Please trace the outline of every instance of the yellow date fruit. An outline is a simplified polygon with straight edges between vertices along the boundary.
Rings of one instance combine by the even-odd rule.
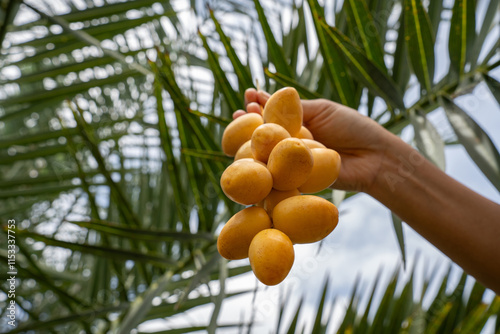
[[[307,147],[311,149],[316,148],[326,148],[326,146],[319,142],[315,140],[307,139],[302,139],[302,140]]]
[[[302,193],[315,193],[323,190],[327,188],[335,182],[340,172],[341,160],[340,155],[335,150],[324,148],[315,148],[310,150],[312,151],[314,162],[312,171],[306,182],[299,187],[299,191]]]
[[[251,148],[251,140],[249,140],[243,144],[238,150],[234,158],[235,161],[238,160],[246,158],[249,158],[254,159]]]
[[[304,139],[314,140],[314,138],[312,134],[305,126],[301,126],[301,128],[300,130],[295,137],[297,138]]]
[[[277,204],[273,211],[273,226],[287,235],[294,244],[311,243],[319,241],[326,237],[334,230],[338,223],[338,210],[334,204],[327,200],[317,196],[311,195],[300,195],[291,197],[284,200]]]
[[[238,160],[229,165],[223,173],[220,180],[221,188],[228,198],[237,203],[245,205],[252,205],[264,199],[271,191],[273,184],[272,176],[266,167],[266,165],[256,160],[247,158]]]
[[[271,123],[266,123],[256,128],[252,135],[251,140],[251,151],[255,159],[267,163],[270,154],[273,148],[281,141],[286,138],[290,138],[289,133],[281,126],[277,124]]]
[[[299,95],[295,88],[291,87],[286,87],[274,92],[266,103],[263,112],[263,118],[265,123],[275,123],[284,127],[291,136],[296,136],[301,129],[303,116],[303,110]]]
[[[265,229],[256,235],[251,242],[249,249],[249,261],[255,276],[263,283],[270,286],[278,284],[284,280],[288,274],[294,262],[294,250],[293,245],[289,237],[282,232],[276,229]]]
[[[273,188],[267,197],[266,197],[262,203],[262,207],[266,210],[270,217],[272,218],[272,213],[274,208],[278,203],[287,198],[300,195],[299,189],[295,189],[287,191],[281,191],[274,189]]]
[[[295,138],[287,138],[277,144],[272,151],[269,157],[267,168],[271,172],[273,180],[273,188],[283,191],[295,189],[302,185],[308,178],[311,173],[313,166],[313,157],[310,149],[303,143],[301,139]]]
[[[222,149],[225,154],[229,156],[233,157],[241,146],[250,139],[255,129],[263,123],[262,116],[256,113],[248,113],[241,116],[232,121],[225,129],[222,138]]]
[[[243,209],[231,217],[224,226],[219,235],[217,241],[217,248],[221,256],[230,260],[243,259],[248,257],[248,252],[250,244],[256,234],[265,229],[271,228],[271,221],[269,216],[263,208],[253,206]]]

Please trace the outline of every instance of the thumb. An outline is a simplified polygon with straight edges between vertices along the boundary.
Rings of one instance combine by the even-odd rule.
[[[265,105],[269,99],[271,95],[268,92],[259,90],[257,92],[257,101],[260,105],[265,106]]]
[[[247,106],[251,103],[254,102],[259,104],[263,107],[265,105],[270,96],[270,94],[264,91],[258,90],[254,88],[250,88],[245,91],[244,97],[245,99],[245,106]]]
[[[302,100],[303,114],[303,123],[307,124],[309,122],[319,114],[324,108],[323,104],[325,104],[320,100]]]
[[[339,110],[345,110],[357,113],[357,111],[351,108],[345,106],[336,102],[321,98],[321,99],[306,100],[302,100],[303,112],[303,123],[306,124],[314,120],[323,119],[323,120]]]

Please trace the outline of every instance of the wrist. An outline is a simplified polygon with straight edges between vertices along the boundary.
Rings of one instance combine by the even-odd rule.
[[[395,135],[391,134],[384,143],[384,149],[381,153],[381,161],[379,170],[374,180],[365,193],[379,200],[382,200],[389,194],[395,195],[401,187],[405,187],[405,184],[411,183],[411,179],[415,177],[416,170],[427,161],[419,152]]]

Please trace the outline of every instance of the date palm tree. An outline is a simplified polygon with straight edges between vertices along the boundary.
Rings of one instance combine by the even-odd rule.
[[[441,169],[445,166],[445,145],[462,145],[488,180],[500,191],[500,154],[487,134],[455,100],[484,82],[500,104],[500,83],[493,78],[500,63],[499,0],[455,0],[450,8],[440,1],[405,0],[283,1],[261,1],[57,0],[4,0],[0,2],[0,193],[1,245],[16,244],[15,268],[17,283],[14,295],[9,294],[7,247],[1,247],[0,328],[11,333],[129,333],[148,320],[167,319],[198,306],[211,305],[209,321],[202,326],[179,326],[156,333],[181,333],[225,329],[230,332],[251,332],[257,323],[236,320],[225,324],[218,321],[223,300],[255,291],[253,286],[226,292],[226,279],[251,271],[248,263],[229,263],[216,252],[217,229],[241,207],[228,200],[221,191],[218,178],[231,160],[220,152],[220,137],[233,111],[244,107],[243,92],[258,82],[269,93],[283,86],[295,86],[303,99],[327,98],[361,110],[395,134],[412,125],[416,147]],[[277,311],[275,332],[300,333],[307,329],[317,334],[329,331],[365,333],[421,332],[430,333],[478,333],[496,315],[495,331],[500,331],[500,298],[485,298],[489,292],[477,282],[469,292],[464,287],[467,276],[463,274],[458,285],[449,287],[449,273],[442,278],[425,277],[422,291],[416,296],[413,270],[406,280],[398,266],[391,280],[384,285],[378,277],[368,291],[356,283],[341,323],[334,323],[331,313],[333,301],[328,296],[329,281],[321,289],[313,318],[300,322],[304,301],[292,304],[286,295]],[[442,136],[426,115],[442,108],[454,133]],[[393,223],[404,261],[405,251],[402,223],[395,215]],[[9,326],[9,301],[15,300],[17,327]],[[357,194],[326,191],[319,194],[328,199],[349,197]],[[447,40],[448,54],[437,54],[437,37]],[[437,69],[437,57],[447,58],[449,66]],[[434,281],[438,291],[427,288]],[[14,223],[15,239],[9,228]]]

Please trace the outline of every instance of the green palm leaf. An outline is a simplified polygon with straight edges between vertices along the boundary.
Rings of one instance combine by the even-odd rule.
[[[223,30],[220,23],[216,18],[214,14],[213,10],[210,10],[210,15],[214,24],[221,41],[223,44],[226,51],[227,55],[231,62],[237,76],[239,80],[240,93],[243,93],[245,89],[253,87],[253,81],[251,77],[249,72],[249,68],[244,66],[237,55],[235,49],[231,45],[230,40]]]
[[[410,121],[415,131],[415,139],[417,147],[422,154],[442,170],[445,170],[445,154],[444,149],[445,147],[444,142],[437,130],[433,125],[421,112],[412,110],[410,113]]]
[[[467,59],[467,53],[472,52],[472,46],[475,40],[475,1],[469,0],[456,0],[453,9],[453,15],[451,20],[451,24],[449,40],[449,53],[451,64],[450,69],[457,75],[462,76],[464,72]]]
[[[264,10],[259,0],[254,0],[255,8],[257,12],[258,16],[268,47],[268,54],[270,55],[270,59],[273,63],[277,71],[289,77],[293,77],[293,73],[291,71],[283,52],[283,50],[278,43],[275,38],[272,31],[264,12]]]
[[[396,236],[400,250],[403,262],[403,264],[406,268],[406,255],[404,237],[402,221],[397,215],[392,212],[391,211],[391,215],[393,226]]]
[[[134,260],[139,262],[148,263],[163,267],[172,267],[176,262],[172,260],[156,254],[137,252],[116,248],[112,248],[104,246],[85,244],[64,241],[38,234],[26,231],[19,230],[18,233],[21,236],[43,242],[47,245],[71,249],[73,251],[89,254],[101,257],[106,257],[124,261],[127,260]]]
[[[491,77],[485,74],[484,79],[487,85],[494,97],[500,105],[500,82]]]
[[[336,100],[347,106],[354,107],[357,105],[355,98],[353,83],[349,76],[348,76],[344,66],[345,63],[341,57],[339,52],[333,46],[328,39],[328,36],[323,27],[322,24],[324,17],[323,9],[321,8],[316,0],[308,0],[309,6],[311,10],[314,24],[318,38],[320,42],[319,45],[322,56],[326,61],[324,65],[329,79],[332,86],[331,94],[335,97]]]
[[[216,81],[221,89],[226,101],[229,105],[230,110],[234,110],[243,109],[243,105],[242,101],[236,98],[237,95],[230,85],[229,81],[219,63],[218,58],[209,46],[206,37],[200,32],[198,32],[199,35],[207,52],[208,56],[208,60]]]
[[[172,145],[172,139],[170,135],[170,130],[167,125],[165,117],[165,111],[163,107],[163,102],[162,91],[159,84],[156,85],[155,93],[157,101],[158,117],[158,122],[163,151],[167,159],[166,164],[169,177],[171,183],[176,205],[175,205],[178,217],[184,226],[188,226],[188,219],[186,211],[182,204],[187,202],[186,198],[187,196],[183,190],[180,181],[177,177],[180,173],[179,169],[181,168],[174,154],[174,151]]]
[[[404,0],[404,7],[405,29],[405,37],[413,70],[421,85],[428,93],[431,91],[433,84],[435,61],[434,50],[434,39],[428,14],[423,7],[420,0]]]
[[[406,45],[405,30],[405,14],[404,10],[401,14],[398,24],[398,37],[396,41],[396,50],[394,54],[394,63],[392,67],[392,77],[402,92],[406,91],[408,82],[410,78],[410,71],[408,57],[408,49]]]
[[[293,79],[287,77],[279,73],[273,73],[266,69],[265,70],[265,75],[274,80],[284,86],[290,86],[296,88],[301,98],[310,99],[316,99],[322,97],[318,93],[311,91],[306,87],[305,87]]]
[[[94,220],[90,221],[68,221],[68,223],[74,224],[84,228],[90,229],[101,232],[104,234],[120,236],[126,238],[135,239],[133,238],[157,242],[164,242],[168,240],[181,240],[185,241],[194,240],[202,240],[213,241],[213,236],[208,233],[201,233],[193,234],[185,232],[173,231],[156,230],[126,227],[115,223],[105,221]]]
[[[459,140],[477,165],[494,186],[500,191],[500,155],[494,144],[486,133],[477,123],[452,101],[446,97],[441,97],[440,102],[445,110],[448,118]]]
[[[374,20],[373,19],[366,3],[362,1],[347,0],[344,7],[347,9],[348,17],[351,29],[359,39],[358,45],[359,44],[365,52],[367,58],[377,65],[383,72],[387,73],[387,69],[384,60],[384,54]]]
[[[346,63],[359,80],[365,84],[373,93],[384,98],[388,104],[403,110],[405,107],[401,93],[390,77],[386,75],[371,61],[364,55],[362,51],[353,44],[348,37],[344,35],[334,27],[330,27],[322,22],[321,24],[326,34],[346,59]]]
[[[477,66],[480,53],[483,49],[484,43],[487,37],[492,30],[493,21],[500,3],[498,0],[491,0],[488,5],[484,19],[480,28],[479,32],[469,53],[472,67],[473,69]]]

